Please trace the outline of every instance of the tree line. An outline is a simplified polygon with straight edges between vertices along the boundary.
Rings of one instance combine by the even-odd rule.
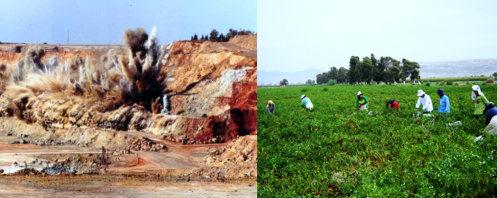
[[[352,83],[367,82],[365,83],[378,82],[384,82],[388,83],[399,82],[409,80],[414,81],[420,79],[419,70],[419,63],[405,59],[405,58],[400,61],[388,56],[386,57],[380,57],[379,61],[372,53],[370,57],[363,57],[361,61],[358,56],[351,56],[349,63],[349,70],[348,74],[349,82]]]
[[[333,81],[337,83],[348,83],[348,76],[349,70],[343,67],[338,68],[338,69],[335,67],[331,67],[329,71],[321,73],[316,76],[316,83],[319,84],[323,84],[330,83],[330,81]]]
[[[215,29],[212,30],[209,34],[205,35],[201,35],[200,37],[196,34],[192,35],[190,39],[192,41],[208,41],[225,42],[229,41],[232,38],[238,35],[252,35],[255,33],[249,30],[240,30],[232,29],[230,28],[226,34],[222,33],[220,33]]]
[[[419,63],[405,59],[405,58],[400,61],[388,56],[386,57],[382,57],[378,60],[372,53],[370,57],[362,57],[362,61],[358,56],[351,56],[349,63],[349,70],[343,67],[337,68],[332,66],[329,71],[316,75],[316,84],[323,84],[332,82],[336,83],[359,83],[363,82],[367,83],[376,82],[383,82],[388,83],[399,82],[409,80],[414,81],[420,79],[419,70]]]

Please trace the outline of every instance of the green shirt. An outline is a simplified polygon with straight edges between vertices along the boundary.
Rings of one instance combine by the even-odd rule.
[[[478,95],[475,100],[474,99],[475,107],[474,115],[482,115],[485,109],[485,104],[489,102],[485,96],[483,95]]]
[[[361,105],[365,105],[366,109],[368,106],[368,98],[366,96],[362,96],[362,98],[361,99],[357,99],[357,96],[355,102],[357,107],[360,107]]]

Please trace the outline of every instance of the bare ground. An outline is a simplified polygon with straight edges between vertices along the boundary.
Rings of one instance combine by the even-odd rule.
[[[254,182],[229,183],[211,182],[176,182],[152,180],[148,179],[131,177],[108,175],[50,176],[0,176],[0,195],[7,197],[256,197],[257,188]]]
[[[237,144],[243,143],[242,147],[247,147],[247,143],[252,143],[251,148],[255,150],[255,136],[241,137],[239,141],[231,143],[199,145],[185,145],[157,139],[153,140],[168,146],[168,152],[136,151],[129,153],[116,152],[107,154],[110,162],[106,168],[99,164],[102,156],[102,151],[96,148],[71,145],[39,145],[27,143],[11,143],[21,138],[2,132],[0,136],[0,169],[4,174],[0,176],[0,195],[14,197],[113,197],[256,197],[256,180],[255,159],[246,160],[247,157],[236,157],[238,152],[233,152]],[[55,165],[61,165],[65,171],[56,172],[52,174],[42,171],[48,167],[60,167]],[[35,168],[36,171],[23,171]],[[238,163],[235,157],[242,161]]]

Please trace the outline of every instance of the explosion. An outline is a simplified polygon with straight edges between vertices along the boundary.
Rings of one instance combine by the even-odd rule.
[[[77,57],[73,57],[64,64],[60,64],[56,57],[52,57],[45,65],[42,60],[46,54],[45,50],[37,46],[28,48],[24,54],[24,58],[11,68],[3,64],[0,67],[1,86],[3,93],[12,103],[15,114],[20,115],[34,97],[49,93],[60,93],[87,98],[97,97],[106,101],[100,109],[104,111],[115,109],[125,104],[139,104],[149,111],[158,112],[165,87],[163,81],[164,77],[160,75],[161,60],[167,52],[167,47],[159,47],[154,27],[150,36],[141,28],[133,30],[127,30],[124,35],[125,51],[121,54],[114,49],[109,50],[99,61]]]
[[[151,105],[155,99],[156,100],[162,96],[164,88],[163,81],[163,77],[159,75],[160,71],[160,58],[162,58],[164,54],[164,48],[160,49],[157,45],[156,31],[154,26],[150,38],[143,29],[130,30],[126,31],[124,39],[128,50],[127,56],[122,56],[119,58],[119,62],[125,77],[126,82],[124,87],[122,87],[123,93],[123,98],[127,100],[124,102],[133,102],[144,103],[144,106],[151,110]]]

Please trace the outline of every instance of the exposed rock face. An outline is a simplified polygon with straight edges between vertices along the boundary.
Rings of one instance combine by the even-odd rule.
[[[225,147],[210,150],[210,155],[204,158],[203,162],[210,167],[218,167],[220,169],[213,169],[211,168],[211,172],[215,172],[219,175],[229,178],[237,178],[237,179],[257,176],[257,136],[250,135],[239,138],[234,141],[230,143]]]
[[[201,143],[229,141],[239,136],[257,133],[256,85],[256,36],[239,36],[226,43],[181,41],[173,43],[170,47],[170,53],[160,63],[160,74],[164,84],[170,109],[167,115],[153,113],[150,107],[142,103],[119,102],[121,95],[113,92],[106,93],[102,87],[94,87],[95,95],[78,94],[79,87],[69,87],[54,83],[49,83],[51,92],[38,91],[37,87],[21,88],[11,87],[9,93],[5,92],[5,86],[1,86],[0,107],[0,115],[6,117],[14,116],[31,124],[42,126],[47,132],[51,130],[68,131],[78,127],[85,128],[107,128],[119,131],[140,131],[153,134],[159,137],[186,143]],[[105,56],[111,50],[118,55],[126,52],[122,46],[89,47],[85,46],[51,46],[43,45],[44,54],[41,58],[41,63],[48,65],[59,63],[72,66],[70,62],[77,58],[85,59],[88,65],[103,60],[110,62],[114,61]],[[8,83],[18,62],[22,60],[28,46],[23,46],[18,49],[13,45],[0,45],[0,66],[5,64],[5,69],[0,68],[1,85]],[[149,144],[151,150],[156,148],[150,143],[142,143]]]
[[[256,105],[257,97],[256,70],[257,64],[255,48],[250,49],[228,43],[196,42],[177,42],[171,48],[170,57],[162,71],[167,76],[166,83],[170,98],[171,113],[180,116],[175,118],[176,124],[185,130],[185,137],[190,141],[198,141],[205,142],[230,140],[241,135],[256,134],[257,128],[257,112]],[[159,126],[151,129],[155,134],[167,134],[174,133],[174,129],[163,128]],[[247,41],[255,37],[246,36]]]
[[[131,151],[143,151],[164,152],[168,150],[167,146],[136,133],[127,133],[118,131],[84,127],[76,127],[56,129],[53,128],[48,130],[37,124],[29,124],[14,118],[2,117],[0,119],[0,133],[8,133],[19,138],[12,143],[24,144],[27,143],[31,143],[39,145],[75,145],[83,147],[101,148],[104,147],[110,150],[128,154]]]

